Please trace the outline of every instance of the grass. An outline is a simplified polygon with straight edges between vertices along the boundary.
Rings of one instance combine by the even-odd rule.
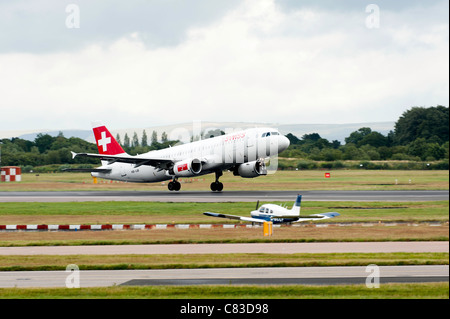
[[[171,224],[176,223],[232,223],[232,221],[204,216],[203,212],[208,211],[245,216],[249,216],[250,211],[255,209],[255,203],[244,202],[222,203],[184,203],[142,202],[95,202],[35,203],[21,202],[1,203],[0,208],[0,224],[83,224],[144,223],[148,224],[167,223]],[[325,222],[366,222],[391,221],[409,221],[414,222],[434,220],[439,221],[448,221],[448,201],[412,202],[320,202],[302,201],[302,214],[306,215],[334,211],[340,212],[341,216]],[[291,206],[293,202],[273,202],[279,204]],[[260,205],[267,203],[261,200]]]
[[[115,231],[68,231],[64,232],[40,231],[0,232],[0,246],[51,245],[138,244],[181,243],[202,243],[221,242],[226,243],[249,242],[300,242],[323,241],[388,241],[411,240],[448,240],[448,200],[434,202],[389,203],[381,202],[303,202],[302,213],[311,214],[329,211],[338,211],[341,216],[323,222],[339,223],[354,222],[372,222],[371,227],[347,226],[309,227],[319,222],[299,224],[300,227],[286,227],[274,228],[274,234],[270,237],[263,237],[261,228],[207,229],[162,229]],[[254,209],[253,203],[179,203],[141,202],[74,202],[72,203],[1,203],[0,208],[0,220],[2,224],[119,224],[226,223],[231,221],[204,216],[202,212],[206,210],[247,216],[250,210]],[[410,226],[404,225],[390,226],[378,225],[379,221],[389,222],[396,221],[406,221],[417,224]],[[443,226],[433,227],[418,223],[426,221],[440,221]]]
[[[263,238],[261,229],[218,229],[160,230],[64,232],[0,232],[0,246],[48,245],[133,244],[227,242],[287,242],[336,241],[448,240],[448,224],[436,228],[424,225],[412,226],[376,226],[377,221],[405,221],[418,222],[431,220],[448,221],[448,201],[403,203],[309,202],[304,200],[301,213],[312,214],[327,211],[338,211],[342,215],[332,220],[336,222],[365,221],[375,223],[372,227],[351,227],[332,226],[324,228],[308,227],[289,227],[275,228],[273,237]],[[182,286],[134,287],[118,286],[114,287],[69,289],[65,288],[0,288],[0,299],[58,299],[63,298],[86,299],[99,298],[174,299],[223,299],[301,299],[361,298],[378,299],[416,299],[420,298],[449,299],[449,283],[443,283],[401,284],[382,284],[379,289],[369,289],[362,285],[316,286],[291,285],[287,286]],[[66,265],[75,262],[83,269],[106,269],[200,267],[257,267],[353,265],[436,264],[448,264],[448,253],[342,254],[267,254],[198,255],[104,256],[0,256],[1,270],[35,270],[64,269]],[[208,211],[246,215],[254,208],[254,203],[180,203],[124,202],[87,202],[83,203],[1,203],[0,208],[0,224],[33,224],[194,223],[222,223],[227,221],[205,217],[201,213]],[[227,190],[377,190],[448,189],[448,171],[399,171],[331,170],[331,179],[324,179],[324,171],[279,171],[275,174],[253,179],[243,179],[226,172],[221,179]],[[142,184],[105,182],[94,185],[89,174],[56,173],[52,174],[24,174],[21,183],[0,183],[0,191],[120,190],[143,191],[166,190],[166,183]],[[208,175],[193,179],[182,179],[182,190],[208,190],[214,176]],[[385,206],[395,207],[386,210]]]
[[[301,267],[324,266],[365,266],[369,264],[375,264],[379,266],[394,265],[449,265],[449,253],[328,253],[316,254],[306,253],[290,254],[264,253],[254,253],[252,254],[197,254],[193,255],[183,254],[161,255],[77,255],[58,256],[50,255],[12,256],[0,256],[0,271],[30,271],[65,270],[67,265],[75,263],[82,270],[110,270],[133,269],[169,269],[192,268],[225,268],[258,267]]]
[[[326,221],[334,223],[359,222],[372,222],[371,227],[347,226],[309,227],[319,222],[301,224],[300,227],[286,227],[274,228],[274,234],[270,237],[262,237],[262,230],[258,228],[208,229],[162,229],[115,231],[68,231],[64,232],[40,231],[0,232],[0,246],[51,245],[82,245],[199,243],[280,242],[373,241],[426,240],[448,240],[448,200],[434,202],[389,203],[381,202],[303,202],[302,213],[311,214],[329,211],[338,211],[342,216]],[[1,203],[0,208],[0,220],[2,224],[102,224],[215,223],[227,223],[232,221],[204,216],[202,212],[206,210],[247,216],[250,210],[254,209],[254,203],[183,203],[137,202],[74,202],[72,203]],[[416,224],[412,226],[403,225],[389,226],[379,225],[378,221],[408,221]],[[432,227],[418,222],[431,221],[441,221],[442,226]]]
[[[79,299],[117,299],[121,298],[132,299],[260,299],[390,299],[449,299],[449,282],[442,283],[396,284],[382,284],[378,289],[370,289],[363,285],[314,286],[300,285],[266,286],[226,286],[222,285],[214,286],[205,285],[197,286],[132,286],[116,286],[112,287],[68,289],[64,288],[0,288],[0,299],[68,299],[72,298]],[[177,313],[180,308],[168,310]]]
[[[427,225],[411,226],[399,226],[378,226],[364,227],[348,226],[312,227],[289,227],[275,228],[272,237],[264,237],[262,228],[204,229],[171,229],[131,230],[121,231],[117,230],[109,231],[57,231],[31,232],[27,231],[11,232],[0,232],[0,246],[39,246],[46,245],[50,246],[63,245],[116,245],[139,244],[171,244],[194,243],[228,243],[291,242],[352,242],[375,241],[449,241],[449,225],[432,227]]]
[[[305,171],[278,171],[274,174],[252,179],[245,179],[234,176],[229,172],[225,172],[221,179],[225,186],[225,190],[297,190],[301,189],[308,190],[428,190],[449,189],[449,171],[405,170],[406,171],[378,170],[374,171],[368,170],[326,170],[331,173],[331,178],[324,178],[325,170],[311,170]],[[160,182],[148,184],[111,182],[103,179],[95,185],[89,173],[47,173],[45,174],[23,174],[21,183],[0,183],[0,191],[26,191],[95,190],[137,190],[144,191],[167,190],[167,182]],[[182,190],[209,190],[209,185],[214,179],[214,175],[204,175],[197,178],[181,178]]]

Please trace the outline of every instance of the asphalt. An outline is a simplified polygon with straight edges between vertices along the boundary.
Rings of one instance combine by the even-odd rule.
[[[255,201],[259,200],[266,201],[292,201],[296,198],[297,194],[303,194],[303,201],[387,201],[385,202],[428,201],[449,200],[449,190],[424,190],[402,191],[305,191],[299,190],[297,191],[225,191],[221,192],[201,191],[182,191],[178,192],[160,191],[68,191],[46,192],[0,192],[0,202],[62,202],[85,201],[151,201],[174,202],[236,202]]]
[[[165,285],[240,284],[265,285],[307,284],[318,285],[349,284],[375,284],[374,277],[379,274],[379,284],[394,282],[449,282],[449,265],[427,265],[425,266],[379,266],[378,268],[361,266],[345,267],[286,267],[264,268],[221,268],[199,269],[171,269],[149,270],[84,270],[75,272],[67,271],[36,271],[0,272],[0,287],[66,287],[66,279],[71,285],[76,281],[70,281],[77,276],[80,287],[104,287],[118,285]]]

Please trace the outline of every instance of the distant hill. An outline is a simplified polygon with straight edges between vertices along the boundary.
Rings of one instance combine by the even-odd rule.
[[[276,128],[284,135],[291,133],[300,138],[305,134],[316,133],[330,141],[335,140],[345,143],[345,138],[355,131],[362,127],[370,127],[373,131],[377,131],[386,136],[389,132],[394,129],[395,121],[390,122],[355,123],[347,124],[289,124],[257,123],[208,122],[194,123],[185,123],[174,125],[143,128],[127,129],[116,130],[110,129],[113,135],[119,134],[122,140],[126,132],[131,140],[135,131],[140,139],[141,138],[144,128],[149,139],[153,131],[156,131],[159,139],[164,131],[168,135],[169,139],[179,139],[187,143],[186,135],[190,138],[194,130],[196,136],[201,132],[208,132],[209,130],[220,129],[226,132],[240,129],[244,129],[256,127],[271,127]]]
[[[94,141],[93,136],[93,134],[91,130],[62,130],[58,131],[47,131],[32,133],[24,134],[18,137],[27,140],[34,141],[38,134],[42,133],[43,134],[47,134],[53,137],[57,136],[61,131],[66,138],[75,137],[83,139],[92,142]]]
[[[330,141],[337,140],[344,144],[345,140],[350,134],[362,127],[370,127],[373,131],[377,131],[386,136],[389,132],[394,129],[395,121],[390,122],[353,123],[345,124],[287,124],[230,122],[204,122],[184,123],[173,125],[141,128],[115,129],[112,127],[108,127],[114,136],[119,134],[122,141],[126,133],[131,139],[136,131],[140,141],[144,130],[146,130],[149,142],[153,131],[156,131],[159,139],[164,131],[168,135],[169,139],[179,139],[185,142],[188,142],[193,131],[197,135],[210,130],[220,129],[226,132],[233,131],[237,129],[244,129],[256,127],[271,127],[276,128],[284,135],[291,133],[300,139],[304,134],[317,133],[322,137]],[[15,132],[0,131],[0,138],[7,138],[18,137],[24,139],[33,141],[39,133],[48,134],[52,136],[57,136],[61,131],[65,137],[77,137],[93,143],[95,142],[92,130],[45,130],[39,131]]]

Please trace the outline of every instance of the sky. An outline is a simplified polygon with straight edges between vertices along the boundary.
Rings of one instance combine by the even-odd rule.
[[[96,0],[0,0],[0,130],[67,129],[90,129],[92,120],[100,120],[113,129],[156,126],[197,121],[251,122],[291,124],[335,124],[394,121],[413,106],[449,105],[449,2],[445,0],[399,1],[377,0],[364,1],[358,0],[227,0],[221,1],[199,0]]]

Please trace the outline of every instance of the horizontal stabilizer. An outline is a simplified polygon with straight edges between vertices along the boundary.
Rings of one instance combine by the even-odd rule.
[[[112,164],[116,162],[134,164],[135,168],[140,166],[145,165],[151,166],[163,169],[169,169],[173,165],[173,161],[169,159],[157,158],[150,158],[134,156],[126,155],[128,154],[122,155],[104,155],[100,154],[80,153],[76,153],[72,152],[72,157],[74,158],[78,156],[83,157],[97,158],[101,160],[108,161],[108,165]]]
[[[336,212],[329,212],[325,213],[315,214],[318,216],[323,216],[321,217],[326,219],[329,218],[333,218],[339,216],[340,216],[340,214]]]
[[[62,171],[67,172],[87,172],[104,173],[110,173],[111,171],[111,169],[101,169],[91,168],[93,169],[87,168],[68,168],[66,169],[62,169]]]
[[[304,216],[300,216],[296,222],[295,220],[295,223],[300,222],[318,220],[320,220],[332,218],[339,216],[340,216],[340,214],[336,212],[326,212],[328,213],[312,214],[314,215]]]

